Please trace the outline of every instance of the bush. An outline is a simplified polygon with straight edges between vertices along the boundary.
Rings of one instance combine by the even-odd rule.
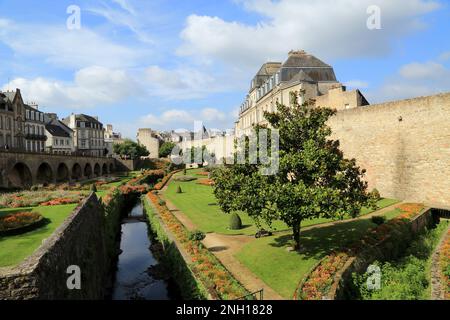
[[[192,176],[179,176],[174,178],[175,181],[184,182],[188,182],[192,181],[197,180],[197,178]]]
[[[197,230],[192,232],[191,232],[189,236],[189,240],[194,241],[200,241],[204,240],[206,236],[204,232]]]
[[[158,202],[160,206],[162,206],[166,205],[166,201],[165,201],[161,199],[160,198]]]
[[[187,173],[186,167],[184,170],[183,168],[183,175],[186,175]]]
[[[90,190],[92,192],[97,192],[97,189],[96,184],[92,184]]]
[[[38,189],[38,186],[34,185],[29,189],[32,191],[38,191],[39,187]]]
[[[178,186],[176,192],[178,194],[184,193],[183,192],[180,186]]]
[[[371,219],[373,223],[377,225],[381,225],[385,223],[387,219],[385,216],[372,216],[372,218]]]
[[[238,230],[242,229],[242,221],[240,217],[237,213],[233,213],[230,217],[230,229],[233,230]]]

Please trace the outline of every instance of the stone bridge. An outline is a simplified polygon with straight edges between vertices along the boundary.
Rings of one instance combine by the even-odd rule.
[[[42,153],[26,153],[18,152],[0,151],[0,187],[8,188],[15,187],[28,187],[35,185],[49,183],[58,183],[79,181],[96,177],[105,176],[116,171],[116,160],[113,158],[82,156],[61,155]]]

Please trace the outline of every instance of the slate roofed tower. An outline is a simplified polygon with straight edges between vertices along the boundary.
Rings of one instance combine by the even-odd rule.
[[[297,75],[301,72],[305,74],[309,78],[315,82],[337,82],[337,80],[333,68],[316,57],[302,50],[300,51],[290,51],[287,59],[282,65],[280,69],[280,82],[287,82],[293,79]]]

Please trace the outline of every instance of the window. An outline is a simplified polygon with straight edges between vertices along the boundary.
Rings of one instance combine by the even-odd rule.
[[[26,110],[26,119],[29,119],[30,117],[30,111],[28,110]]]
[[[0,116],[0,129],[3,129],[3,116]]]
[[[6,121],[6,130],[11,130],[11,118],[7,118]]]

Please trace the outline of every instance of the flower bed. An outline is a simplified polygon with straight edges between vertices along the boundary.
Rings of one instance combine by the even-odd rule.
[[[150,192],[147,196],[156,209],[160,217],[168,228],[174,235],[178,241],[191,257],[193,262],[191,268],[193,272],[203,283],[205,287],[214,290],[221,299],[228,300],[237,299],[249,293],[234,279],[234,278],[216,258],[216,257],[200,244],[197,242],[189,240],[189,233],[187,230],[160,200],[156,193]]]
[[[154,190],[161,190],[167,183],[174,174],[180,171],[181,170],[177,170],[170,173],[163,177],[163,179],[154,186]]]
[[[214,181],[211,179],[199,179],[197,183],[198,184],[208,186],[212,186],[214,185]]]
[[[84,198],[84,196],[78,195],[77,197],[63,198],[59,198],[44,202],[40,203],[40,206],[52,206],[69,204],[78,203]]]
[[[38,213],[34,212],[15,212],[17,213],[8,214],[4,216],[0,217],[0,235],[7,235],[18,234],[23,233],[29,231],[35,227],[39,226],[42,221],[44,221],[44,217]]]
[[[201,172],[197,173],[197,175],[206,176],[210,177],[209,176],[210,173],[205,171],[206,172]]]
[[[363,250],[377,245],[381,243],[393,234],[400,233],[404,231],[410,221],[414,219],[425,207],[421,204],[400,204],[397,208],[403,213],[386,223],[371,229],[368,232],[361,240],[352,245],[347,249],[340,252],[333,252],[324,258],[305,278],[294,294],[294,299],[307,300],[320,300],[326,297],[335,279],[336,274],[341,270],[349,259],[355,256]]]
[[[446,239],[441,246],[440,251],[440,266],[442,279],[441,280],[442,286],[444,287],[445,293],[445,298],[446,300],[450,300],[450,229],[447,233]]]
[[[26,191],[14,193],[4,194],[0,196],[0,206],[10,208],[33,207],[45,204],[50,205],[56,205],[59,199],[61,203],[59,204],[73,203],[77,203],[81,201],[87,194],[87,192],[78,192],[72,191],[60,190],[58,191]],[[50,204],[51,200],[55,202],[55,204]]]

